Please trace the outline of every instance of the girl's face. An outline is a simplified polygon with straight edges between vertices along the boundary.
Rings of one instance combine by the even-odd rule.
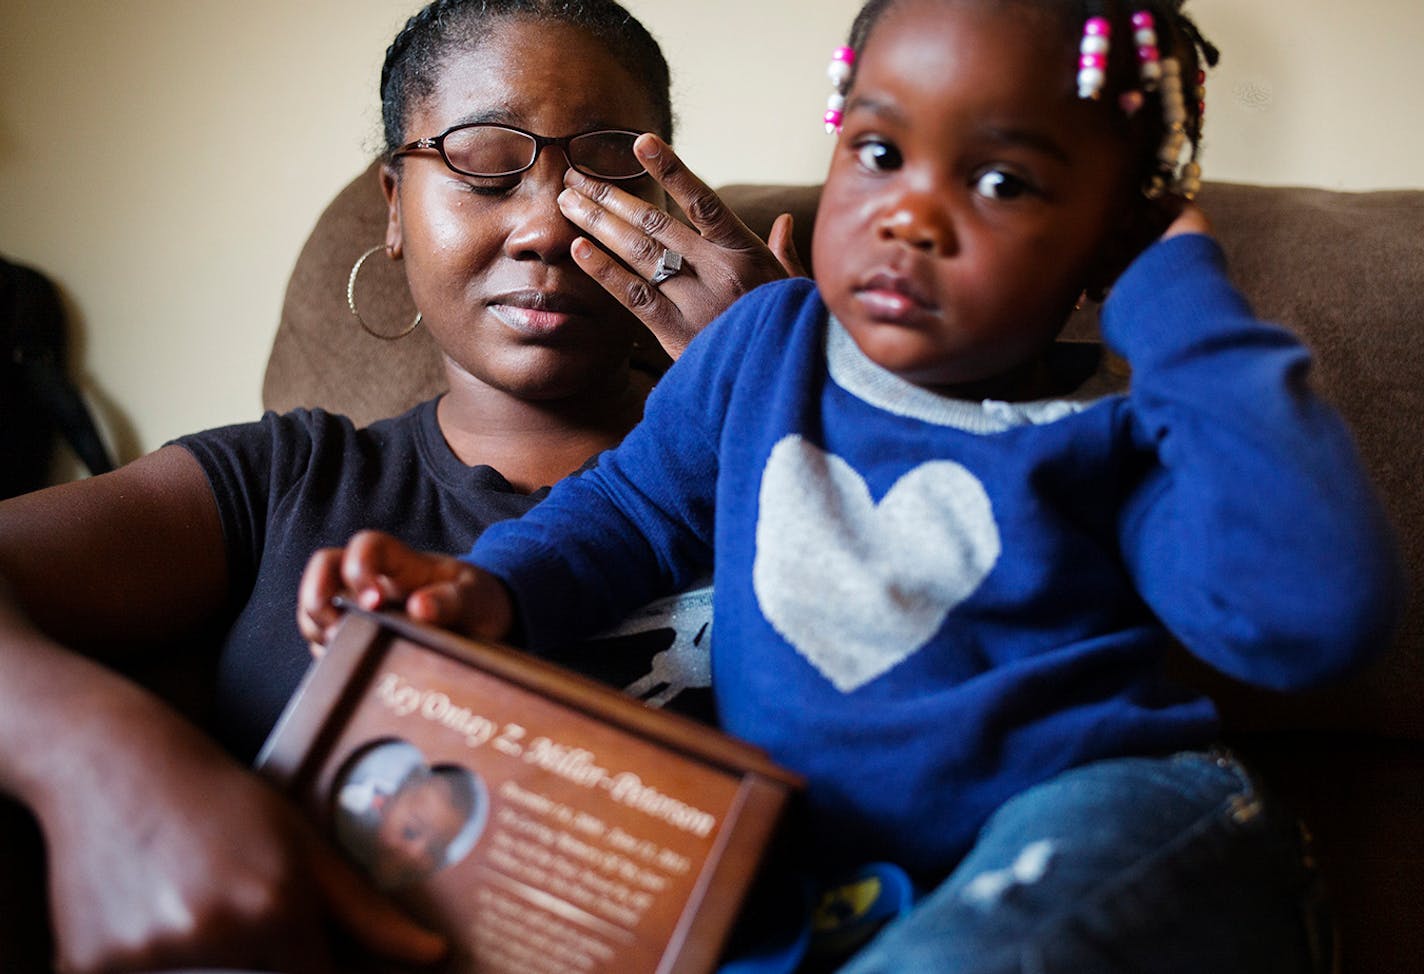
[[[502,181],[456,175],[433,149],[404,156],[398,181],[390,172],[385,178],[390,215],[386,242],[400,248],[412,294],[426,325],[454,368],[454,381],[528,400],[558,400],[598,389],[623,373],[635,331],[635,319],[571,261],[570,246],[578,234],[556,205],[568,163],[559,147],[545,147],[530,170]],[[559,137],[599,129],[646,131],[657,125],[652,101],[643,87],[595,40],[573,27],[544,21],[513,19],[496,28],[477,48],[449,58],[436,91],[412,107],[406,133],[407,141],[437,135],[460,121],[497,121],[544,136]],[[661,204],[660,189],[646,176],[619,186]]]
[[[1037,358],[1056,335],[1083,289],[1096,282],[1105,251],[1134,195],[1126,136],[1113,129],[1108,108],[1076,98],[1076,38],[1027,4],[994,5],[962,0],[906,0],[884,15],[862,52],[821,201],[813,241],[818,282],[827,303],[869,359],[909,381],[947,391],[974,384],[977,394]]]

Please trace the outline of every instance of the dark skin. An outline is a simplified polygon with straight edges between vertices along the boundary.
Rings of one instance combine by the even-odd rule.
[[[1106,285],[1152,238],[1211,231],[1200,210],[1181,201],[1149,202],[1142,194],[1132,129],[1112,123],[1112,107],[1078,100],[1073,86],[1076,50],[1059,23],[1031,5],[995,6],[951,0],[904,0],[883,16],[862,53],[819,208],[815,234],[819,287],[826,302],[868,358],[906,380],[942,393],[969,399],[1027,400],[1051,395],[1044,358],[1082,292]],[[444,554],[416,551],[380,531],[356,534],[344,550],[323,552],[308,563],[299,597],[299,624],[318,654],[339,619],[331,598],[346,593],[371,610],[392,603],[419,620],[485,640],[507,638],[515,616],[510,593],[495,576]]]
[[[545,149],[530,170],[517,177],[493,180],[463,176],[450,171],[435,152],[407,155],[381,175],[390,210],[385,244],[403,262],[413,297],[424,316],[424,326],[442,348],[451,392],[439,405],[440,420],[450,447],[464,462],[489,462],[521,489],[532,489],[559,480],[594,453],[616,442],[638,417],[646,389],[635,383],[628,359],[635,333],[633,317],[573,262],[571,248],[580,233],[558,207],[567,164],[558,149]],[[501,121],[536,132],[561,134],[603,127],[640,128],[656,118],[649,96],[589,38],[571,29],[548,25],[546,30],[501,30],[479,48],[445,69],[442,88],[412,110],[408,123],[411,133],[434,133],[467,118]],[[531,44],[541,34],[553,34],[562,46],[556,64]],[[650,178],[626,184],[654,204],[662,203],[662,192]],[[552,90],[566,92],[559,100],[539,97]]]
[[[818,285],[826,302],[868,358],[906,380],[963,399],[1032,400],[1055,392],[1043,385],[1043,360],[1082,293],[1101,287],[1167,225],[1142,193],[1133,133],[1114,103],[1080,99],[1073,85],[1077,53],[1070,34],[1055,17],[1034,6],[907,0],[887,11],[865,46],[825,185],[812,246],[831,257],[819,263]]]
[[[386,240],[391,255],[401,258],[426,327],[444,349],[451,394],[441,401],[440,419],[451,447],[463,461],[491,463],[517,486],[528,490],[554,482],[621,438],[640,415],[647,386],[629,374],[627,358],[634,335],[632,313],[637,313],[674,357],[709,318],[754,284],[800,269],[790,246],[790,217],[779,220],[771,233],[773,251],[755,237],[658,137],[645,134],[636,145],[652,176],[614,185],[571,171],[557,149],[542,152],[532,169],[515,179],[483,180],[451,173],[433,152],[407,156],[381,174],[390,212]],[[599,127],[635,128],[656,118],[646,93],[589,38],[562,25],[540,24],[537,31],[502,31],[470,56],[447,68],[444,87],[411,113],[410,132],[434,133],[465,119],[501,121],[540,133],[568,133]],[[685,253],[689,270],[655,288],[633,270],[650,275],[664,246]],[[661,209],[665,189],[698,219],[695,230],[674,221]],[[550,316],[522,307],[549,293],[562,298]],[[540,41],[552,37],[561,44],[558,62],[540,56]],[[539,91],[560,91],[561,98],[544,102],[529,96]],[[598,72],[613,75],[615,97]]]
[[[157,645],[178,646],[224,612],[230,591],[218,511],[201,469],[186,450],[167,446],[112,473],[0,503],[0,761],[0,790],[33,809],[45,833],[58,968],[78,972],[221,966],[320,974],[330,968],[327,928],[339,928],[364,951],[413,964],[432,961],[446,949],[443,940],[414,924],[375,891],[266,783],[236,763],[167,703],[120,674]],[[660,140],[647,135],[638,146],[658,150],[649,178],[619,189],[569,178],[559,151],[547,149],[524,179],[496,196],[460,188],[436,156],[412,156],[381,176],[390,205],[389,243],[403,261],[425,321],[443,348],[451,387],[437,413],[446,440],[461,460],[491,464],[522,488],[554,482],[621,437],[639,415],[645,390],[626,363],[634,308],[674,355],[708,319],[741,292],[795,268],[785,219],[768,247],[738,223]],[[515,21],[502,26],[483,47],[451,59],[448,83],[410,111],[408,139],[438,133],[459,116],[497,108],[515,112],[544,135],[581,131],[608,123],[636,130],[655,124],[650,105],[635,81],[599,46],[566,26]],[[546,320],[543,336],[520,334],[490,310],[491,297],[534,290],[574,307],[567,320]],[[641,277],[670,244],[696,269],[654,290]],[[661,209],[664,192],[704,221],[694,229],[670,224]],[[578,116],[564,86],[571,75],[601,108],[597,117]],[[561,51],[557,83],[540,62],[554,33]],[[560,200],[566,177],[577,192]]]
[[[59,644],[100,647],[112,655],[186,631],[222,604],[225,575],[217,513],[197,465],[182,451],[162,450],[111,475],[15,499],[3,506],[3,567],[15,600],[0,602],[6,684],[0,731],[5,741],[47,743],[6,751],[1,784],[32,807],[44,830],[49,857],[50,894],[60,970],[136,970],[230,957],[236,962],[292,970],[326,970],[329,960],[320,924],[328,917],[350,930],[371,951],[418,961],[439,956],[444,946],[368,889],[276,792],[238,765],[162,701],[93,660],[59,648]]]

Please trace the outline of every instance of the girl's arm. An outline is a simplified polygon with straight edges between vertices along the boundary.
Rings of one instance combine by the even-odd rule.
[[[701,381],[695,370],[683,370],[684,356],[655,388],[642,421],[617,448],[604,454],[595,468],[557,484],[548,497],[521,518],[492,525],[462,560],[501,581],[512,596],[514,630],[523,646],[538,652],[586,637],[613,624],[654,599],[681,590],[709,571],[712,563],[712,516],[717,476],[716,441],[706,436],[690,396],[682,395]]]
[[[199,465],[184,449],[170,446],[110,474],[0,502],[0,714],[0,789],[32,808],[45,834],[58,966],[66,970],[148,969],[193,964],[321,970],[325,962],[321,918],[330,912],[360,935],[376,932],[383,948],[426,960],[440,946],[372,895],[271,788],[236,763],[157,697],[71,646],[114,662],[136,662],[214,617],[227,601],[224,546],[215,503]]]
[[[748,381],[742,372],[743,359],[780,338],[792,314],[806,314],[808,281],[770,284],[743,298],[698,336],[649,396],[643,419],[618,448],[603,455],[595,468],[559,483],[545,500],[521,518],[490,526],[465,559],[502,580],[513,595],[516,624],[527,646],[536,651],[585,637],[626,617],[630,611],[660,596],[684,589],[711,569],[723,423],[736,384]]]
[[[641,422],[618,447],[601,455],[595,467],[557,483],[547,498],[519,518],[490,525],[470,553],[460,558],[414,550],[388,534],[374,530],[358,533],[343,548],[318,550],[307,562],[299,593],[298,624],[316,654],[321,652],[341,617],[332,597],[346,594],[368,609],[397,604],[413,618],[477,638],[516,641],[535,651],[567,643],[608,627],[659,596],[682,590],[703,576],[711,565],[719,431],[749,330],[777,320],[778,308],[810,287],[809,282],[787,283],[747,296],[701,334],[652,391]]]
[[[392,605],[402,608],[412,619],[477,639],[501,641],[508,638],[513,620],[513,608],[506,588],[492,575],[449,555],[413,549],[392,535],[376,530],[364,530],[354,535],[344,548],[321,548],[309,558],[299,586],[297,622],[314,655],[322,655],[344,613],[335,604],[335,596],[347,596],[369,611]]]
[[[1290,331],[1258,321],[1225,275],[1223,256],[1215,241],[1199,232],[1204,226],[1153,245],[1119,280],[1102,316],[1106,338],[1132,364],[1131,431],[1143,462],[1120,523],[1123,551],[1144,598],[1178,639],[1200,658],[1237,679],[1275,689],[1296,689],[1333,680],[1357,668],[1383,648],[1399,610],[1402,585],[1390,529],[1342,418],[1309,388],[1309,354]]]

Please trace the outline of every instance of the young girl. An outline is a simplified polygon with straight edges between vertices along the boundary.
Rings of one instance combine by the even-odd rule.
[[[370,605],[404,593],[410,614],[486,638],[518,637],[535,650],[568,641],[690,581],[715,561],[714,689],[721,723],[808,779],[805,872],[826,887],[870,862],[897,867],[866,874],[870,889],[908,873],[914,904],[858,950],[844,971],[1245,971],[1310,969],[1304,874],[1292,830],[1230,755],[1210,749],[1218,728],[1212,702],[1159,672],[1174,639],[1223,673],[1283,691],[1340,678],[1385,644],[1400,589],[1388,529],[1339,418],[1306,387],[1307,353],[1289,333],[1255,320],[1228,281],[1206,221],[1192,204],[1201,118],[1197,60],[1216,57],[1171,0],[1087,6],[1074,0],[872,0],[852,32],[853,77],[826,119],[840,130],[814,233],[816,280],[767,285],[740,302],[696,341],[650,399],[643,423],[593,470],[559,487],[530,516],[490,528],[464,560],[418,555],[376,535],[314,558],[303,584],[304,631],[315,640],[335,621],[325,597],[343,584]],[[1103,395],[1056,337],[1080,297],[1109,288],[1103,333],[1133,368],[1130,392]]]

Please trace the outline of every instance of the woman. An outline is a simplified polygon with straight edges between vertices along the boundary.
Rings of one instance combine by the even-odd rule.
[[[766,247],[731,217],[671,153],[667,70],[654,40],[612,0],[437,2],[414,16],[390,47],[381,83],[388,149],[381,180],[390,207],[385,249],[404,266],[421,317],[444,352],[449,394],[363,432],[323,413],[299,413],[185,438],[108,475],[16,498],[0,513],[0,789],[32,808],[46,835],[57,965],[68,971],[203,964],[320,972],[329,962],[322,922],[331,922],[371,951],[404,961],[429,961],[444,946],[371,892],[286,804],[244,767],[308,663],[293,621],[300,568],[313,547],[342,543],[359,526],[381,526],[422,547],[461,548],[487,523],[524,512],[548,486],[619,440],[638,418],[648,382],[628,366],[639,315],[671,354],[739,292],[794,267],[785,218]],[[217,642],[217,732],[223,747],[138,683],[118,674],[207,662],[209,641]],[[662,213],[663,188],[698,221],[696,231],[675,224]],[[652,286],[665,249],[685,255],[681,272]],[[624,136],[569,139],[587,132],[642,132],[633,162]]]

